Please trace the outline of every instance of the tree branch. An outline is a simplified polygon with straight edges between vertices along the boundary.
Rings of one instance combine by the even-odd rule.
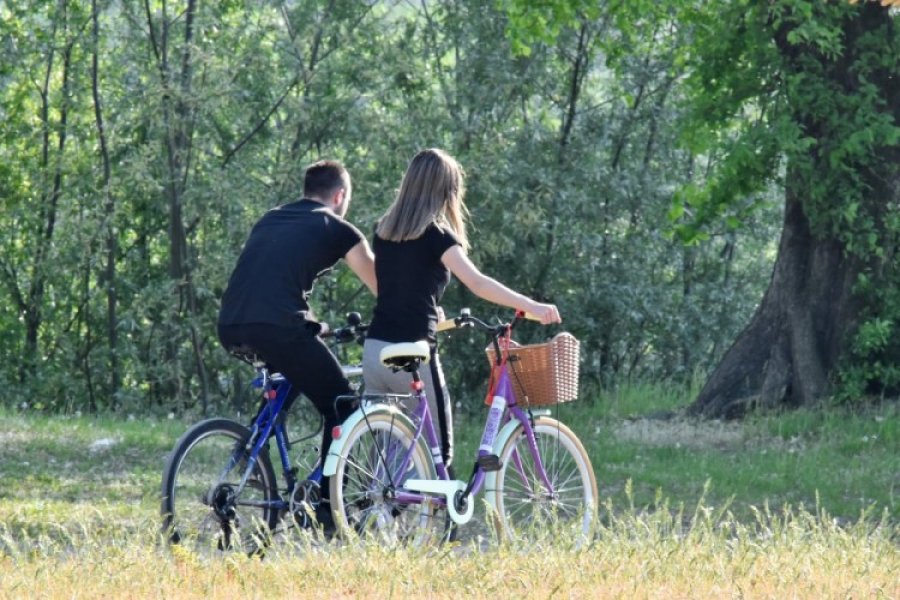
[[[259,121],[255,127],[247,134],[226,154],[220,168],[225,168],[237,152],[255,135],[262,129],[269,119],[278,109],[286,98],[300,82],[300,75],[297,74],[287,88],[275,103]]]

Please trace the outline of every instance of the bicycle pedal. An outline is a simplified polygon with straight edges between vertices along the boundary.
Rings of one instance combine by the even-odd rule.
[[[502,468],[502,464],[498,456],[493,454],[478,456],[477,463],[481,468],[482,470],[487,472],[500,470]]]

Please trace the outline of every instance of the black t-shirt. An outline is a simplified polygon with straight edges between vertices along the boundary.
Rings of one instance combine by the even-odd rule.
[[[304,199],[269,210],[254,226],[238,260],[222,299],[218,322],[222,325],[264,323],[286,326],[300,324],[305,320],[309,307],[307,301],[317,277],[325,273],[352,248],[364,238],[359,230],[316,201]]]
[[[378,292],[375,308],[368,335],[374,339],[395,343],[427,339],[434,340],[437,320],[437,306],[450,280],[450,272],[441,261],[441,257],[447,249],[460,243],[451,231],[432,223],[418,239],[399,242],[386,241],[375,234],[373,245]]]

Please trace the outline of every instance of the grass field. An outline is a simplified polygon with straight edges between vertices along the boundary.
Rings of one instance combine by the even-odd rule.
[[[375,546],[323,544],[301,533],[284,537],[263,562],[235,556],[213,562],[162,548],[156,538],[160,474],[166,454],[187,425],[187,420],[159,418],[53,417],[0,412],[0,597],[22,598],[167,597],[377,597],[415,594],[424,597],[705,597],[900,598],[900,414],[897,403],[884,403],[853,413],[839,409],[812,409],[730,423],[651,419],[646,416],[685,404],[687,392],[656,386],[635,386],[623,391],[560,408],[560,417],[580,435],[592,457],[603,501],[599,531],[590,546],[575,549],[564,539],[549,538],[529,546],[495,544],[483,523],[467,524],[461,543],[425,552]],[[482,424],[462,412],[458,424],[457,466],[466,469]]]

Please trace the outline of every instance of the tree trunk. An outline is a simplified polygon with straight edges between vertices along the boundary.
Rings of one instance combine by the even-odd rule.
[[[784,94],[790,104],[791,118],[813,142],[806,154],[788,160],[783,231],[770,285],[752,319],[727,352],[688,411],[692,415],[738,417],[752,406],[802,405],[828,394],[832,378],[858,326],[866,301],[852,290],[864,268],[879,272],[879,253],[851,253],[840,240],[877,236],[884,251],[894,252],[886,214],[899,199],[897,184],[900,146],[888,137],[848,163],[837,166],[854,173],[842,180],[834,177],[834,158],[829,149],[843,142],[846,131],[835,124],[841,120],[825,112],[805,94]],[[859,98],[861,88],[876,89],[879,101],[873,104],[880,119],[900,123],[900,88],[896,80],[896,62],[871,60],[871,46],[876,39],[887,55],[895,54],[893,25],[888,10],[876,3],[867,3],[841,21],[843,54],[836,57],[812,44],[791,43],[791,26],[788,18],[774,32],[774,41],[782,57],[781,67],[787,79],[799,74],[805,82],[817,82],[819,93],[833,93],[829,101],[839,108],[844,98]],[[829,174],[829,208],[840,207],[848,190],[853,191],[868,220],[861,233],[841,222],[820,222],[815,234],[808,213],[824,197],[815,191],[817,175]],[[804,162],[805,174],[797,165]]]
[[[106,290],[107,318],[108,368],[109,380],[106,392],[112,409],[116,409],[116,400],[121,384],[118,359],[118,318],[117,269],[118,239],[115,224],[116,203],[110,186],[111,168],[100,93],[99,78],[99,9],[96,0],[92,0],[91,84],[95,119],[102,163],[102,176],[101,185],[104,197],[104,213],[107,219],[105,229],[105,251],[106,255],[104,269],[99,278]],[[92,393],[91,406],[94,405]]]
[[[51,40],[55,39],[61,21],[64,41],[61,92],[57,129],[56,161],[53,171],[52,188],[43,194],[38,212],[40,216],[39,229],[37,233],[27,295],[24,299],[24,318],[26,329],[24,355],[19,371],[19,381],[26,381],[33,373],[39,362],[39,334],[43,324],[47,274],[47,267],[52,250],[64,177],[63,159],[67,143],[70,87],[70,70],[75,39],[70,39],[68,25],[68,6],[66,2],[60,2]],[[49,173],[51,156],[50,89],[53,71],[54,55],[52,49],[48,54],[47,65],[41,95],[41,119],[43,130],[42,165],[45,176]]]
[[[189,173],[193,138],[193,110],[191,106],[194,65],[193,47],[195,18],[197,13],[197,0],[186,0],[184,19],[184,33],[181,57],[181,72],[175,82],[169,61],[169,35],[172,22],[163,8],[159,40],[157,39],[149,3],[145,0],[145,7],[151,44],[160,74],[163,92],[163,116],[167,175],[165,189],[169,206],[169,276],[175,283],[179,301],[173,316],[173,322],[177,323],[187,316],[187,327],[196,363],[203,415],[208,411],[208,377],[203,357],[202,340],[194,322],[198,309],[187,231],[184,222],[183,202]],[[168,360],[175,363],[181,339],[179,335],[167,341]],[[165,395],[175,398],[182,395],[181,380],[167,382]]]
[[[785,403],[799,405],[820,397],[828,391],[830,374],[836,365],[848,333],[853,330],[859,307],[851,292],[859,270],[858,261],[846,255],[842,244],[833,239],[817,239],[812,234],[809,221],[796,190],[788,189],[787,194],[782,236],[770,285],[752,319],[727,352],[689,409],[689,414],[728,418],[740,417],[748,408],[757,406],[770,407]]]

